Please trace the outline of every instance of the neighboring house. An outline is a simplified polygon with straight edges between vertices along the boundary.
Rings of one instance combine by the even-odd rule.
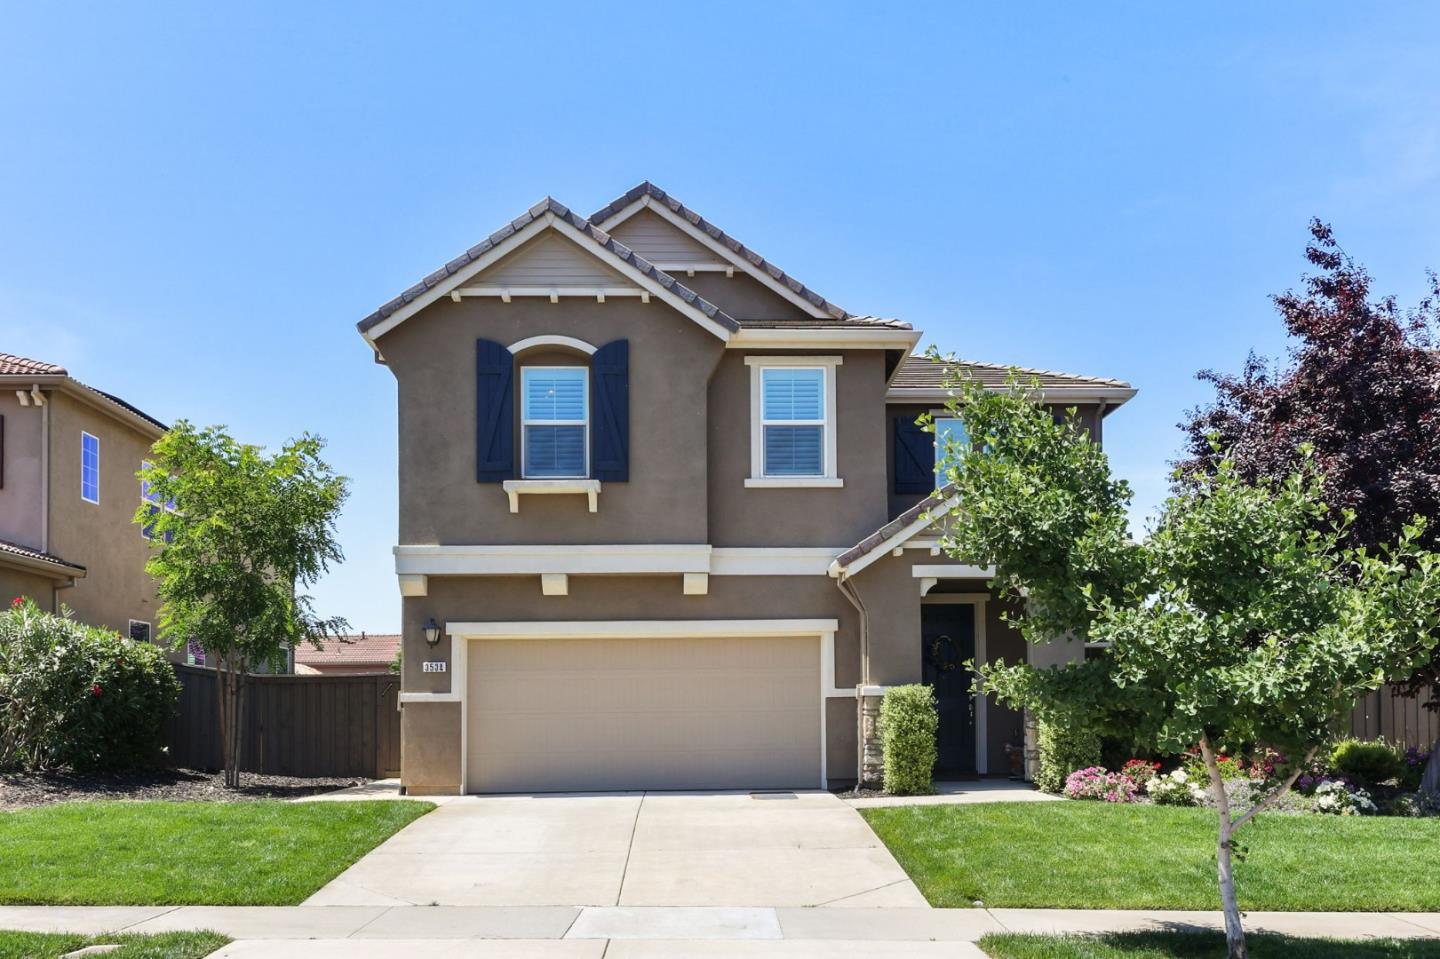
[[[358,328],[398,381],[400,534],[394,555],[403,601],[403,781],[411,794],[606,789],[823,787],[878,776],[874,716],[885,686],[933,682],[940,700],[940,776],[1007,775],[1024,733],[1020,714],[970,699],[963,660],[1028,655],[987,588],[988,571],[940,556],[926,511],[935,482],[933,438],[913,425],[918,413],[944,407],[943,369],[914,353],[922,334],[899,321],[850,314],[648,182],[585,219],[548,198],[361,321]],[[1124,381],[1044,372],[1044,403],[1076,408],[1098,442],[1104,417],[1135,394]],[[999,385],[1007,368],[966,362],[970,373]],[[1060,660],[1080,651],[1049,648],[1030,653]]]
[[[121,399],[76,381],[60,366],[0,352],[0,597],[29,596],[48,611],[70,606],[77,619],[144,640],[153,640],[158,604],[154,583],[144,568],[149,552],[145,531],[131,520],[143,497],[137,474],[153,443],[167,430],[164,424]]]
[[[320,649],[306,642],[294,650],[294,673],[298,675],[359,675],[388,673],[395,662],[401,639],[399,634],[361,634],[327,640]]]

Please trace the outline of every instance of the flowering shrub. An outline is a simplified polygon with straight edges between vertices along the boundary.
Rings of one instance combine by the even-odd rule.
[[[1112,773],[1100,766],[1093,766],[1073,772],[1067,779],[1064,788],[1064,795],[1071,799],[1098,800],[1117,803],[1133,802],[1138,791],[1136,783],[1128,777],[1120,773]]]
[[[1417,790],[1422,782],[1425,769],[1431,757],[1431,753],[1412,746],[1407,749],[1404,754],[1405,768],[1400,780],[1403,787],[1410,790]]]
[[[1131,759],[1122,766],[1121,774],[1132,780],[1140,790],[1144,790],[1150,781],[1155,778],[1161,768],[1160,763],[1137,759]]]
[[[115,633],[43,611],[31,601],[21,599],[0,613],[0,768],[128,768],[153,762],[159,756],[163,723],[175,710],[179,692],[178,680],[160,649],[152,644],[134,642]]]
[[[1239,758],[1221,752],[1216,759],[1222,780],[1229,781],[1249,777],[1249,772],[1245,763]],[[1198,753],[1187,753],[1187,760],[1184,768],[1192,780],[1208,782],[1209,773],[1203,760]]]
[[[1147,791],[1153,801],[1158,805],[1191,806],[1197,805],[1205,800],[1207,793],[1203,786],[1191,777],[1183,767],[1165,775],[1156,776],[1147,784]]]
[[[1369,794],[1363,789],[1352,789],[1342,782],[1331,779],[1319,785],[1315,790],[1313,808],[1316,813],[1340,815],[1355,815],[1374,814],[1377,809]]]
[[[1423,793],[1416,792],[1399,795],[1389,803],[1388,809],[1389,815],[1411,817],[1427,817],[1440,816],[1440,798],[1433,797]]]

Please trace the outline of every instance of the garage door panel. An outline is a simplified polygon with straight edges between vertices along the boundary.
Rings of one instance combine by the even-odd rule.
[[[470,790],[483,792],[582,789],[814,787],[820,778],[819,644],[817,638],[742,638],[505,640],[472,642],[468,694],[468,773]]]

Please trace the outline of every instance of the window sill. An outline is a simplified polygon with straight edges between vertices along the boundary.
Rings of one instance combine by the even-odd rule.
[[[746,488],[841,488],[844,484],[843,479],[835,477],[791,477],[759,478],[751,477],[745,479],[744,484]]]
[[[520,494],[582,494],[587,496],[589,512],[594,513],[598,512],[598,496],[601,490],[601,481],[592,479],[529,479],[525,480],[507,480],[501,484],[508,497],[510,513],[519,513]]]

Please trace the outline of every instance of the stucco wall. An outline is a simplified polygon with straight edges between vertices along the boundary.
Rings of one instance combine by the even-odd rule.
[[[13,391],[0,392],[0,416],[4,417],[3,475],[0,482],[0,539],[35,549],[42,549],[44,545],[43,479],[42,462],[44,419],[47,407],[21,407]]]
[[[446,795],[460,793],[461,711],[459,703],[410,703],[403,706],[401,722],[402,750],[402,782],[409,795]]]
[[[817,355],[840,355],[843,359],[836,376],[837,426],[837,474],[845,482],[842,488],[747,488],[744,483],[751,470],[750,370],[744,356],[765,354],[726,351],[709,390],[710,419],[709,522],[712,543],[717,546],[777,547],[789,546],[851,546],[887,521],[884,394],[885,386],[884,359],[882,351],[815,350]]]
[[[55,612],[55,580],[25,571],[0,567],[0,602],[7,605],[16,597],[27,597],[33,600],[44,610]],[[66,595],[63,590],[60,595]]]
[[[567,298],[554,305],[543,299],[517,299],[508,305],[490,298],[472,298],[456,304],[445,298],[384,336],[379,343],[399,386],[399,542],[410,544],[547,544],[706,543],[706,388],[724,346],[720,340],[663,303],[613,299],[604,304]],[[511,514],[501,484],[476,482],[475,341],[481,337],[506,344],[541,334],[569,335],[599,346],[621,337],[630,339],[630,481],[604,484],[597,513],[590,513],[584,496],[521,496],[520,513]]]
[[[131,519],[140,502],[137,473],[153,442],[145,435],[66,394],[51,392],[49,396],[51,423],[50,468],[50,553],[87,567],[87,576],[62,593],[61,601],[73,609],[80,620],[128,634],[129,619],[151,622],[153,635],[158,626],[158,601],[153,581],[144,569],[150,548]],[[98,505],[81,499],[81,431],[88,432],[100,438],[100,485]]]

